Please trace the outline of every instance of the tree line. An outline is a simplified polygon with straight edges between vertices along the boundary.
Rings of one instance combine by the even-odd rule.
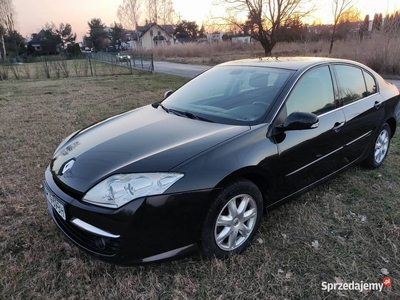
[[[332,16],[333,24],[329,26],[320,26],[318,30],[310,31],[309,26],[303,23],[304,17],[309,16],[315,9],[313,0],[215,0],[220,4],[224,4],[227,9],[225,15],[220,19],[233,30],[224,36],[224,40],[229,40],[236,36],[250,36],[261,44],[265,51],[265,55],[271,55],[273,49],[278,42],[286,42],[326,40],[330,41],[330,53],[336,40],[346,39],[352,30],[351,21],[360,21],[360,13],[354,6],[355,0],[332,0]],[[107,49],[111,45],[119,45],[126,40],[125,28],[136,29],[139,24],[147,24],[155,22],[159,25],[175,24],[174,36],[178,38],[199,38],[205,35],[204,25],[200,28],[195,22],[185,20],[174,23],[175,11],[171,0],[123,0],[117,11],[118,21],[111,25],[111,31],[107,31],[105,25],[100,18],[93,18],[88,23],[89,31],[85,39],[88,46],[97,50]],[[35,52],[32,45],[24,45],[24,40],[20,33],[14,28],[14,9],[11,0],[0,0],[0,58],[5,59],[8,53],[12,55],[31,54]],[[57,26],[53,23],[46,23],[41,32],[43,36],[41,40],[42,53],[58,53],[55,45],[60,45],[62,49],[72,53],[80,52],[79,45],[75,45],[76,37],[69,23],[61,23]],[[382,32],[386,34],[394,33],[398,34],[400,30],[400,15],[399,11],[384,16],[380,14],[375,14],[370,27],[370,16],[366,15],[357,33],[361,40],[369,36],[371,32]]]
[[[170,0],[123,0],[123,3],[118,7],[117,14],[118,19],[120,24],[127,28],[135,30],[139,24],[154,23],[161,25],[174,24],[176,13],[174,9],[173,2]]]

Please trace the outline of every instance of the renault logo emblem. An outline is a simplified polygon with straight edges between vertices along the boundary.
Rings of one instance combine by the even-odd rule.
[[[69,161],[64,165],[64,166],[62,170],[61,175],[62,175],[69,171],[73,167],[75,160],[73,159]]]

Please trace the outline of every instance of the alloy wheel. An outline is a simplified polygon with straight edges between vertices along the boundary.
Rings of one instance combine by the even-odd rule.
[[[253,197],[247,194],[241,194],[230,199],[226,205],[222,209],[219,214],[215,224],[214,233],[215,242],[220,249],[227,251],[231,251],[236,249],[242,245],[250,236],[256,224],[257,218],[257,204]]]
[[[374,155],[375,160],[377,164],[380,164],[382,162],[386,155],[388,150],[389,144],[389,135],[388,131],[384,129],[385,130],[382,130],[377,139],[375,144]]]

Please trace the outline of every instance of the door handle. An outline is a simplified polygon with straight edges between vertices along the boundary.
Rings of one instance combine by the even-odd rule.
[[[375,101],[374,106],[376,109],[379,109],[382,104],[382,101]]]
[[[335,123],[333,128],[331,129],[334,130],[336,132],[340,131],[340,129],[344,126],[345,122],[344,121],[342,122],[337,122]]]

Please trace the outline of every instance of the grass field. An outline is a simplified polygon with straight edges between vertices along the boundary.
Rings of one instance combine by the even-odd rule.
[[[102,119],[161,99],[164,91],[175,88],[188,80],[177,76],[138,73],[134,75],[60,79],[5,81],[0,83],[0,299],[237,299],[396,299],[400,299],[400,141],[399,134],[393,139],[389,155],[384,165],[379,170],[369,171],[355,167],[319,188],[267,214],[253,243],[244,254],[223,261],[203,259],[198,253],[180,260],[144,266],[122,267],[106,264],[86,255],[66,240],[53,223],[47,211],[47,204],[40,187],[44,172],[58,143],[71,132]],[[387,273],[393,280],[392,287],[384,287],[382,292],[372,291],[357,292],[341,291],[321,291],[322,282],[361,282],[380,283]]]

